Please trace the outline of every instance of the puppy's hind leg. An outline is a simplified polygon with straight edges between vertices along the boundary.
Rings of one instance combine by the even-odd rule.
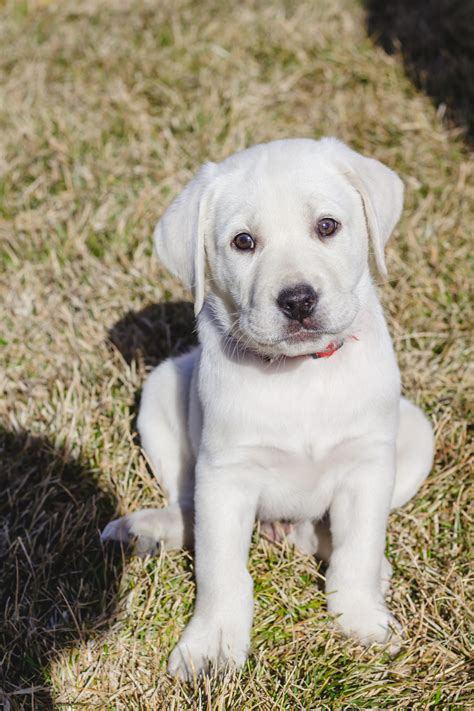
[[[192,375],[199,355],[199,348],[179,357],[167,360],[152,371],[143,388],[137,424],[141,439],[141,443],[155,474],[168,498],[170,504],[177,502],[185,504],[193,500],[194,484],[194,458],[188,432],[188,416]]]
[[[428,475],[432,467],[434,452],[434,437],[431,424],[422,411],[408,400],[401,398],[400,403],[400,419],[399,430],[396,443],[396,479],[391,504],[392,509],[400,507],[412,498]]]
[[[199,355],[199,348],[175,359],[169,359],[153,370],[144,386],[138,419],[138,427],[142,445],[154,472],[168,498],[169,505],[160,509],[145,509],[125,516],[108,524],[102,534],[102,540],[115,540],[125,543],[134,543],[136,551],[140,554],[154,553],[159,543],[169,550],[193,545],[194,489],[194,457],[190,440],[188,424],[191,403],[193,425],[195,429],[199,428],[199,413],[195,396],[191,397],[191,384],[193,372]]]

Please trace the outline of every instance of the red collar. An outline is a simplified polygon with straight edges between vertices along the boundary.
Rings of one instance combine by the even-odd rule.
[[[313,359],[328,358],[332,356],[335,352],[341,348],[344,342],[343,340],[338,342],[334,341],[334,342],[329,343],[324,351],[319,351],[308,355]]]

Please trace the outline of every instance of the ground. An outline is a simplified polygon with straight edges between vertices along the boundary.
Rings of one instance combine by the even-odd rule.
[[[354,0],[247,0],[238,3],[227,0],[94,0],[43,2],[9,0],[0,9],[0,147],[1,371],[0,687],[5,709],[237,709],[468,708],[473,703],[468,684],[469,469],[473,465],[467,427],[473,376],[468,370],[473,311],[469,299],[474,170],[466,132],[443,121],[444,111],[410,82],[399,54],[387,55],[367,33],[366,9]],[[136,405],[146,372],[154,363],[194,342],[190,299],[153,258],[150,233],[164,208],[204,160],[217,160],[252,143],[288,136],[335,135],[398,171],[406,185],[405,213],[388,247],[389,280],[380,287],[401,368],[404,392],[427,411],[435,427],[437,443],[434,470],[415,499],[390,517],[386,551],[394,567],[392,610],[404,626],[405,644],[395,660],[379,649],[364,650],[334,634],[322,591],[324,567],[284,546],[274,547],[255,534],[249,567],[255,583],[255,621],[250,659],[240,675],[201,680],[193,689],[166,676],[166,659],[193,608],[193,558],[187,553],[163,553],[143,561],[100,546],[99,531],[112,516],[164,501],[135,438]]]

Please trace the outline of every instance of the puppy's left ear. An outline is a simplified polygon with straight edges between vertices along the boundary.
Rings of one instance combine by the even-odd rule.
[[[383,277],[387,277],[387,271],[384,255],[384,248],[389,238],[400,218],[403,205],[404,186],[397,174],[379,161],[365,157],[349,148],[343,144],[339,143],[340,155],[343,160],[343,171],[362,198],[367,221],[369,234],[372,242],[377,268]]]
[[[155,228],[153,238],[156,251],[163,264],[187,287],[193,291],[195,314],[199,313],[203,305],[205,290],[205,236],[209,226],[209,207],[211,188],[216,171],[216,164],[207,162],[178,196],[172,202]]]

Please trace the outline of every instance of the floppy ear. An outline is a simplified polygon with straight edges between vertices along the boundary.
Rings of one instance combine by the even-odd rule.
[[[179,278],[183,284],[192,290],[194,298],[196,315],[200,312],[204,299],[205,271],[205,236],[208,220],[208,205],[211,182],[217,168],[214,163],[206,163],[192,180],[174,200],[168,208],[155,228],[153,238],[156,251],[160,259],[169,271]]]
[[[379,161],[365,157],[342,144],[338,145],[342,149],[340,154],[343,161],[343,171],[351,183],[359,193],[363,202],[368,228],[373,247],[377,267],[381,275],[387,277],[387,272],[384,256],[384,248],[393,230],[400,218],[402,212],[404,187],[402,182],[398,175]]]

